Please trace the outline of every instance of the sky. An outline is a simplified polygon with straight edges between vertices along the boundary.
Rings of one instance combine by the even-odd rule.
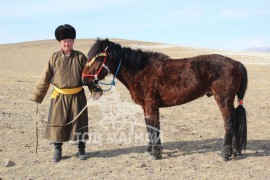
[[[65,24],[69,24],[76,28],[77,35],[77,39],[94,38],[115,38],[180,45],[181,46],[218,49],[231,50],[240,50],[252,47],[265,46],[270,46],[270,0],[166,0],[48,0],[44,1],[34,0],[0,0],[0,44],[4,44],[40,40],[55,39],[54,34],[55,29],[60,25]]]

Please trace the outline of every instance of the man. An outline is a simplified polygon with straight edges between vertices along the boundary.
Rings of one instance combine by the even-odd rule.
[[[48,122],[45,133],[45,138],[54,142],[55,150],[53,157],[53,161],[56,162],[60,161],[62,157],[62,143],[68,141],[78,141],[78,149],[79,159],[84,160],[86,159],[85,148],[85,142],[88,138],[88,113],[86,108],[77,119],[73,121],[76,117],[87,104],[86,98],[81,80],[81,75],[87,60],[86,56],[82,53],[73,49],[74,41],[76,37],[76,32],[73,26],[66,24],[56,28],[55,33],[55,38],[59,41],[61,50],[57,52],[53,53],[42,74],[35,91],[31,98],[31,100],[38,103],[42,102],[49,88],[52,83],[55,87],[51,97],[51,102],[49,111]],[[95,98],[97,99],[102,95],[102,91],[98,88],[95,89],[88,87],[90,91],[94,93]]]

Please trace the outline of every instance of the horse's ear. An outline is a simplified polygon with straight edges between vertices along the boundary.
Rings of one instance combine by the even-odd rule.
[[[109,39],[107,37],[104,41],[103,47],[105,52],[108,50],[110,43],[109,44]]]
[[[100,44],[102,40],[101,41],[100,37],[97,37],[96,42],[96,43]]]

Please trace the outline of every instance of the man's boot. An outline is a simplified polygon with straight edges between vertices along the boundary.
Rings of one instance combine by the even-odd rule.
[[[53,161],[56,162],[60,161],[62,158],[62,147],[63,143],[55,142],[54,143],[55,151],[53,157]]]
[[[78,148],[78,156],[80,160],[86,160],[87,158],[85,151],[85,143],[81,141],[79,141]]]

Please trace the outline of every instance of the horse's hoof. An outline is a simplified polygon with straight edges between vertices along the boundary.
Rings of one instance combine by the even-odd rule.
[[[149,154],[151,155],[147,158],[150,160],[157,160],[161,159],[161,155],[157,155]]]
[[[239,153],[235,152],[233,152],[232,155],[232,159],[236,159],[237,157],[238,155],[239,157]]]
[[[147,158],[150,160],[157,160],[157,158],[155,156],[151,155]]]
[[[222,155],[224,156],[221,156],[221,159],[224,161],[229,161],[231,156],[226,155]]]
[[[232,153],[234,157],[234,155],[237,156],[241,155],[241,150],[237,149],[238,148],[233,148]]]
[[[155,155],[150,152],[146,151],[145,150],[144,155],[147,156],[149,160],[156,160],[161,159],[161,155]]]
[[[147,151],[145,151],[144,154],[146,156],[151,156],[151,153]]]
[[[237,156],[232,156],[231,158],[232,160],[236,160],[237,158]]]
[[[231,157],[233,153],[232,150],[232,146],[231,145],[227,145],[223,147],[220,155],[225,161],[228,161],[230,157]]]

